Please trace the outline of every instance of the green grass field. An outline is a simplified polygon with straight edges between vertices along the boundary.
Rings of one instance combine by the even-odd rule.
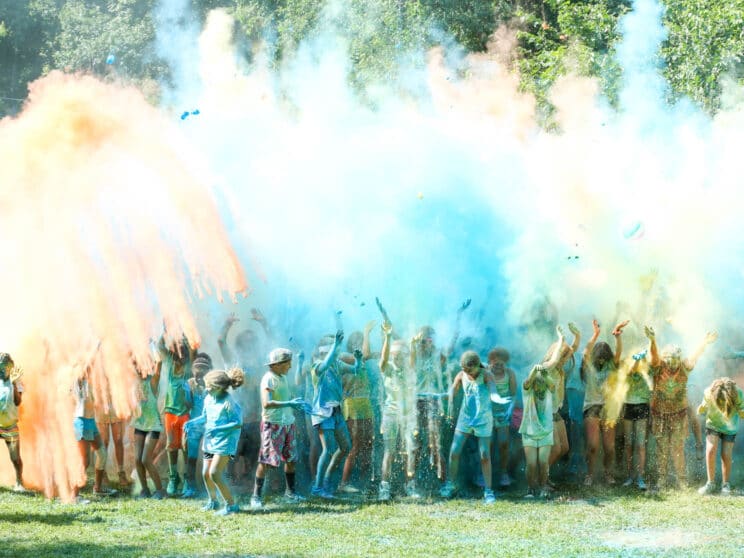
[[[0,531],[3,535],[2,556],[93,556],[97,557],[134,556],[430,556],[686,556],[744,557],[744,497],[700,497],[691,489],[651,498],[617,489],[606,491],[574,487],[552,501],[529,501],[507,496],[494,505],[486,506],[479,500],[397,502],[386,505],[357,501],[309,502],[293,507],[268,498],[266,508],[258,512],[246,511],[223,518],[200,510],[201,501],[167,500],[163,501],[139,500],[126,497],[98,500],[86,505],[65,504],[35,495],[16,494],[4,489],[0,491]],[[239,501],[247,508],[245,496]]]

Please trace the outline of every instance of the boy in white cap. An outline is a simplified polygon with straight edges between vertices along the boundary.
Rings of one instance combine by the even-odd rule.
[[[258,509],[262,507],[261,492],[264,484],[267,467],[279,467],[282,461],[285,463],[286,497],[293,502],[299,502],[304,499],[295,492],[295,466],[298,456],[296,441],[296,430],[293,409],[302,407],[304,399],[290,397],[290,388],[286,376],[292,364],[292,350],[278,347],[270,352],[267,364],[269,369],[264,375],[260,384],[260,394],[262,411],[261,430],[261,442],[253,494],[251,500],[251,508]]]

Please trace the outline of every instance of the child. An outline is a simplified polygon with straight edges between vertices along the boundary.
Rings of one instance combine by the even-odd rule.
[[[416,489],[412,485],[415,474],[414,432],[416,424],[414,375],[411,368],[410,351],[402,340],[391,341],[393,326],[387,319],[382,324],[383,342],[379,364],[383,379],[385,398],[383,403],[381,423],[381,432],[383,440],[383,456],[381,468],[381,480],[377,499],[383,502],[389,501],[391,497],[390,481],[392,464],[397,450],[399,435],[403,437],[407,459],[406,468],[407,494],[411,495]]]
[[[519,432],[522,436],[522,443],[524,448],[526,461],[526,474],[528,486],[527,498],[533,498],[539,494],[543,499],[549,497],[548,483],[549,458],[553,441],[553,401],[552,392],[556,389],[553,381],[546,368],[541,365],[535,365],[530,372],[522,385],[524,410]],[[562,335],[559,331],[559,340],[562,344]]]
[[[626,321],[617,324],[612,332],[616,346],[614,354],[607,342],[597,342],[600,332],[600,327],[596,318],[593,322],[593,334],[586,346],[582,358],[580,373],[585,386],[585,398],[583,408],[586,441],[587,475],[584,482],[585,486],[592,486],[595,479],[596,465],[600,442],[600,429],[602,434],[602,445],[604,452],[604,468],[605,482],[610,485],[615,484],[613,470],[615,459],[615,421],[610,419],[617,417],[608,417],[605,407],[605,397],[606,385],[611,375],[616,373],[621,360],[622,348],[622,330],[630,322]]]
[[[369,480],[371,465],[371,455],[374,433],[374,411],[370,397],[371,391],[371,385],[365,362],[370,358],[369,334],[376,322],[371,321],[365,325],[364,333],[356,332],[351,334],[347,343],[347,349],[351,354],[360,349],[362,356],[362,364],[357,374],[345,374],[342,379],[344,389],[343,414],[351,435],[351,449],[344,463],[341,483],[338,490],[347,493],[359,493],[359,489],[350,484],[352,472],[358,456],[360,460],[360,476],[364,483]]]
[[[144,377],[140,376],[140,382],[138,388],[137,398],[139,402],[139,410],[132,424],[134,428],[135,464],[141,487],[140,497],[145,498],[152,497],[156,499],[162,499],[165,495],[159,473],[153,461],[153,453],[163,428],[159,411],[157,397],[159,387],[158,377],[153,374]],[[147,482],[147,474],[148,472],[156,488],[155,492],[151,494]]]
[[[264,374],[260,384],[260,391],[262,407],[261,442],[253,493],[250,504],[254,510],[262,507],[261,495],[267,467],[277,468],[283,460],[285,467],[286,490],[284,495],[292,502],[299,502],[304,499],[295,492],[295,465],[298,455],[296,443],[296,429],[293,408],[301,408],[305,401],[301,398],[290,399],[290,390],[286,376],[292,364],[292,350],[280,348],[271,351],[267,364],[269,371]]]
[[[311,494],[325,498],[334,498],[330,487],[330,477],[348,453],[351,445],[347,426],[341,411],[343,392],[341,376],[347,373],[357,373],[361,365],[362,357],[361,352],[355,354],[356,364],[352,367],[338,360],[337,356],[344,335],[342,330],[338,330],[331,346],[326,345],[318,348],[319,360],[314,363],[311,369],[311,375],[314,387],[314,397],[312,407],[312,422],[319,434],[322,450],[318,462],[315,481]]]
[[[103,445],[108,449],[110,440],[113,439],[113,443],[115,456],[118,467],[118,480],[120,488],[125,488],[129,486],[130,482],[124,469],[124,429],[125,421],[119,418],[116,414],[110,402],[107,408],[98,412],[97,422]]]
[[[157,366],[156,376],[158,381],[161,373],[165,370],[166,382],[166,388],[164,412],[164,423],[166,435],[166,447],[168,459],[169,477],[166,494],[174,497],[181,487],[181,479],[178,473],[178,461],[179,451],[184,446],[183,439],[183,426],[189,419],[189,410],[191,405],[190,394],[187,382],[187,372],[193,359],[194,354],[185,338],[178,344],[175,351],[166,348],[164,338],[160,338],[160,351],[161,359]]]
[[[14,491],[19,492],[25,492],[22,482],[23,465],[20,453],[20,446],[19,431],[17,423],[18,419],[18,407],[20,406],[24,389],[20,379],[20,370],[15,367],[14,362],[8,353],[0,353],[0,436],[6,443],[11,461],[15,469],[16,479]]]
[[[488,352],[488,360],[489,370],[494,379],[496,392],[503,399],[510,399],[510,403],[493,403],[493,420],[494,438],[498,447],[501,475],[499,486],[503,488],[509,487],[512,482],[507,471],[509,455],[509,428],[516,395],[516,376],[514,371],[506,366],[511,356],[505,348],[497,347]]]
[[[651,400],[651,409],[652,431],[656,441],[656,449],[658,473],[653,489],[656,493],[659,482],[667,482],[668,465],[670,453],[678,484],[683,484],[686,480],[686,472],[684,450],[684,442],[688,434],[687,395],[687,378],[707,346],[718,338],[715,332],[708,333],[699,347],[688,359],[683,360],[681,348],[669,345],[659,355],[654,330],[647,326],[644,331],[650,342],[649,352],[651,356],[650,373],[654,383]]]
[[[188,385],[192,403],[189,415],[190,420],[201,416],[206,395],[206,388],[204,380],[205,374],[212,370],[212,359],[207,353],[197,353],[192,366],[193,377],[188,380]],[[204,433],[204,425],[194,425],[189,430],[186,441],[187,464],[182,498],[192,498],[196,496],[196,469],[200,446]]]
[[[235,503],[229,487],[222,476],[230,458],[236,453],[242,425],[242,413],[240,407],[227,390],[241,386],[245,378],[242,370],[235,368],[226,372],[222,370],[214,370],[205,375],[204,381],[207,391],[201,416],[186,422],[184,427],[188,433],[192,427],[204,425],[203,457],[203,477],[209,499],[202,509],[206,511],[217,510],[219,505],[216,496],[218,490],[225,502],[225,507],[216,513],[220,515],[228,515],[239,511],[239,506]]]
[[[635,454],[637,461],[637,472],[635,478],[635,483],[640,490],[646,490],[647,486],[643,478],[646,464],[646,434],[650,410],[650,401],[653,382],[646,372],[640,368],[645,356],[645,352],[633,356],[634,362],[632,367],[627,376],[627,389],[623,411],[623,425],[625,445],[625,458],[628,477],[622,486],[629,487],[634,484],[633,465],[633,457]]]
[[[465,351],[460,358],[461,370],[456,376],[449,394],[449,404],[448,409],[452,410],[455,396],[463,389],[464,394],[455,431],[453,442],[450,452],[448,478],[440,493],[443,497],[450,497],[455,493],[460,458],[465,443],[470,436],[477,437],[481,465],[485,487],[484,492],[484,500],[486,504],[495,503],[496,499],[492,487],[490,446],[493,429],[493,413],[491,407],[491,395],[496,393],[495,381],[491,373],[484,368],[476,351]]]
[[[715,461],[719,443],[721,443],[721,468],[722,476],[721,495],[731,495],[730,478],[733,446],[738,429],[740,417],[744,417],[744,392],[728,377],[714,380],[712,384],[705,390],[703,400],[698,409],[698,414],[706,414],[706,459],[707,483],[697,491],[700,495],[712,494],[715,489]]]

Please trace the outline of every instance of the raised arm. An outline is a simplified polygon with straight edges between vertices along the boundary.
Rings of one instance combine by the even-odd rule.
[[[582,356],[582,364],[589,361],[593,348],[601,332],[599,323],[595,318],[592,322],[593,330],[592,336],[587,343]]]
[[[695,366],[697,362],[704,352],[706,350],[707,346],[713,343],[717,340],[718,336],[717,332],[708,332],[699,346],[692,355],[689,356],[686,362],[686,365],[688,369],[692,370]]]
[[[625,320],[625,321],[618,323],[613,330],[612,334],[615,338],[615,342],[616,346],[614,358],[614,363],[616,367],[620,364],[621,360],[622,348],[622,336],[623,328],[627,326],[630,320]]]
[[[537,378],[538,374],[542,374],[546,369],[541,365],[533,366],[523,384],[523,389],[528,390],[532,389],[534,383]]]
[[[370,341],[369,339],[371,331],[376,325],[376,320],[370,320],[365,326],[363,333],[362,356],[365,361],[371,358],[371,354]]]
[[[571,346],[572,354],[576,354],[578,350],[580,345],[581,335],[580,331],[577,326],[574,322],[569,322],[568,325],[569,331],[573,334],[574,338]]]
[[[657,368],[660,364],[660,359],[654,329],[649,326],[644,326],[644,332],[646,336],[650,341],[649,352],[651,357],[650,364],[651,368]]]
[[[227,337],[230,330],[235,323],[239,321],[239,319],[234,313],[230,313],[226,319],[222,327],[217,340],[220,351],[222,355],[225,367],[226,366],[236,363],[235,355],[229,347],[227,341]]]
[[[558,339],[553,352],[550,356],[548,360],[541,364],[548,370],[553,368],[558,365],[560,361],[561,355],[565,341],[564,340],[564,333],[562,328],[559,324],[556,328]]]
[[[250,311],[252,319],[258,323],[259,323],[262,329],[267,340],[273,340],[273,333],[270,328],[268,322],[262,312],[256,308],[252,308]]]
[[[303,384],[304,378],[303,368],[305,359],[304,353],[301,349],[297,355],[297,364],[295,372],[294,382],[295,386],[300,386]]]
[[[317,368],[316,371],[317,374],[323,374],[331,365],[337,358],[339,349],[344,338],[344,333],[342,330],[338,330],[335,336],[333,346],[324,359]]]
[[[387,366],[389,361],[391,337],[392,333],[392,325],[388,320],[384,320],[381,325],[383,340],[379,364],[380,370],[384,372]]]

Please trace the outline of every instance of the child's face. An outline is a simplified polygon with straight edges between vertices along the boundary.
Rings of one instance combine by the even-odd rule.
[[[200,382],[202,381],[205,375],[209,371],[209,367],[200,365],[195,365],[192,369],[195,379]]]
[[[270,368],[272,371],[278,375],[283,376],[287,374],[291,367],[292,362],[290,358],[290,360],[283,362],[271,365]]]
[[[488,363],[489,361],[489,366],[492,370],[500,372],[504,370],[506,365],[505,361],[498,357],[490,357]]]
[[[225,390],[217,386],[210,386],[207,390],[208,394],[211,395],[216,398],[220,397],[222,394],[226,393]]]

